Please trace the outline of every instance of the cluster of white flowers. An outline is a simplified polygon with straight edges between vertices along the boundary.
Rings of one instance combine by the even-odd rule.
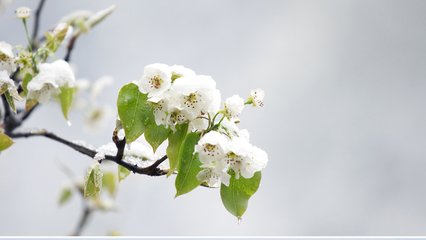
[[[28,99],[33,99],[39,101],[37,102],[45,103],[53,96],[58,95],[61,91],[61,87],[67,87],[71,88],[75,86],[75,78],[74,73],[68,63],[62,60],[57,60],[51,63],[43,63],[38,66],[39,72],[29,83],[27,87],[28,91]]]
[[[266,165],[268,161],[268,157],[265,151],[249,143],[249,136],[248,131],[244,129],[240,130],[234,123],[228,120],[224,120],[220,128],[216,131],[211,131],[203,136],[195,147],[195,152],[199,154],[199,158],[202,163],[203,170],[197,175],[198,179],[211,187],[219,187],[221,183],[228,185],[230,180],[229,169],[232,169],[235,173],[237,179],[241,176],[245,178],[251,178],[257,172],[262,170]]]
[[[219,110],[221,99],[220,93],[216,88],[216,82],[210,76],[198,75],[190,69],[177,65],[171,66],[156,63],[149,65],[144,68],[144,74],[138,83],[140,92],[148,94],[148,100],[154,105],[154,114],[156,123],[171,127],[173,129],[176,124],[180,124],[185,122],[189,122],[192,128],[198,130],[205,130],[208,126],[208,116],[214,114]]]

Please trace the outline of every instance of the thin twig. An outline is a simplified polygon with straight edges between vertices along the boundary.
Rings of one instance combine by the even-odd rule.
[[[68,43],[67,48],[66,54],[64,58],[64,61],[69,62],[71,58],[71,54],[74,48],[76,42],[79,36],[79,34],[78,34],[76,35],[75,35],[70,39]]]
[[[75,143],[58,136],[51,132],[44,130],[37,131],[26,132],[14,133],[9,133],[10,138],[26,138],[30,137],[39,136],[45,137],[61,143],[81,153],[90,157],[90,158],[94,158],[97,153],[97,151]],[[135,173],[152,176],[159,176],[167,174],[167,171],[159,169],[158,166],[167,159],[167,155],[164,156],[156,161],[150,166],[144,168],[124,161],[121,159],[119,159],[115,156],[109,155],[105,155],[105,160],[114,162],[122,166]]]
[[[34,24],[32,35],[32,42],[31,40],[32,48],[35,49],[36,49],[38,44],[36,41],[37,41],[37,37],[39,29],[41,14],[44,4],[45,4],[45,0],[40,0],[40,1],[35,13]]]
[[[76,229],[72,235],[73,236],[80,236],[84,228],[85,227],[90,216],[93,211],[90,207],[86,205],[84,208],[83,212],[76,228]]]

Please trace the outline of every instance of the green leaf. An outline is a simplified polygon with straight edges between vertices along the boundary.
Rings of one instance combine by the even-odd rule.
[[[107,173],[103,173],[102,182],[102,187],[106,189],[110,195],[111,196],[115,196],[116,190],[117,189],[116,185],[116,181],[115,174],[111,172],[105,172]]]
[[[98,163],[93,166],[89,168],[88,172],[85,179],[84,193],[84,197],[87,198],[91,197],[96,198],[100,195],[101,190],[102,186],[102,172]]]
[[[158,126],[154,123],[149,126],[146,129],[144,134],[145,138],[147,141],[152,147],[154,151],[155,153],[157,149],[166,139],[167,139],[171,132],[171,130],[162,125]]]
[[[176,131],[171,133],[168,138],[168,146],[166,150],[167,156],[168,156],[170,169],[167,175],[169,176],[173,173],[175,169],[177,169],[179,164],[178,159],[179,150],[183,141],[185,138],[187,134],[188,128],[188,124],[184,124],[180,125],[176,125]]]
[[[230,181],[229,186],[222,184],[220,192],[222,201],[225,207],[228,211],[239,219],[240,219],[245,212],[248,205],[248,201],[252,195],[256,192],[259,186],[261,178],[261,172],[256,172],[252,178],[248,179],[244,178],[240,176],[238,180],[235,177],[235,173],[231,170],[231,177]]]
[[[61,92],[59,95],[60,102],[61,104],[61,108],[64,116],[67,121],[68,119],[68,114],[71,107],[75,90],[74,88],[68,87],[61,87]]]
[[[128,143],[132,142],[138,138],[145,130],[150,124],[154,122],[153,109],[147,101],[147,95],[140,92],[137,85],[131,83],[126,85],[121,88],[119,93],[117,103],[118,113],[123,126],[125,132],[126,140]]]
[[[2,151],[8,148],[14,143],[13,141],[9,136],[5,134],[0,132],[0,151]]]
[[[12,110],[12,111],[16,113],[16,109],[15,105],[14,100],[10,94],[9,91],[6,91],[4,94],[7,101],[9,105]]]
[[[118,165],[118,175],[119,181],[121,181],[125,179],[130,173],[130,171],[126,168],[120,165]]]
[[[32,74],[28,73],[26,73],[22,81],[22,87],[24,91],[24,94],[27,95],[28,89],[27,91],[27,86],[30,81],[31,81],[33,77]]]
[[[68,187],[64,187],[61,192],[58,200],[58,204],[61,205],[62,205],[68,202],[71,198],[73,194],[72,190]]]
[[[198,142],[199,138],[199,133],[189,133],[185,138],[179,151],[178,160],[179,163],[178,172],[175,183],[176,191],[176,197],[189,192],[199,186],[201,182],[198,180],[197,175],[201,170],[201,162],[199,161],[198,154],[193,155],[195,146]]]

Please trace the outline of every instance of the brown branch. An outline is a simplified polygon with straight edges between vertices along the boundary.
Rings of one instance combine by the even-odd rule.
[[[42,136],[61,143],[93,159],[97,153],[97,151],[81,145],[77,144],[65,139],[45,130],[38,130],[40,131],[35,131],[15,133],[11,133],[8,135],[12,138],[25,138],[37,136]],[[158,166],[167,159],[167,155],[164,156],[156,161],[150,166],[144,168],[130,163],[126,162],[121,158],[118,159],[117,156],[105,155],[105,159],[103,160],[115,162],[117,164],[122,166],[135,173],[152,176],[158,176],[165,175],[168,171],[159,169]]]

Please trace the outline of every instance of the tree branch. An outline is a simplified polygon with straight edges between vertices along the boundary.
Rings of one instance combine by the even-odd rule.
[[[82,231],[87,223],[88,220],[90,216],[93,211],[90,207],[86,205],[84,208],[83,213],[80,219],[76,228],[76,229],[72,235],[73,236],[80,236],[82,232]]]
[[[36,49],[38,44],[37,39],[37,37],[39,29],[41,14],[43,7],[45,3],[45,0],[40,0],[40,1],[35,13],[35,17],[33,30],[32,37],[32,42],[31,42],[33,50],[34,49]]]
[[[71,58],[71,54],[74,48],[76,42],[79,36],[79,34],[78,34],[76,35],[75,35],[70,39],[68,43],[67,48],[66,54],[64,58],[64,61],[69,62]]]
[[[77,144],[65,139],[45,130],[39,130],[37,131],[24,132],[16,133],[11,133],[8,135],[12,138],[26,138],[30,137],[39,136],[45,137],[61,143],[93,159],[97,153],[97,151],[81,145]],[[105,160],[114,162],[117,164],[122,166],[135,173],[152,176],[159,176],[167,174],[167,170],[162,170],[157,167],[167,159],[167,155],[164,156],[156,161],[150,166],[144,168],[124,161],[120,158],[119,160],[116,156],[109,155],[105,155]]]

